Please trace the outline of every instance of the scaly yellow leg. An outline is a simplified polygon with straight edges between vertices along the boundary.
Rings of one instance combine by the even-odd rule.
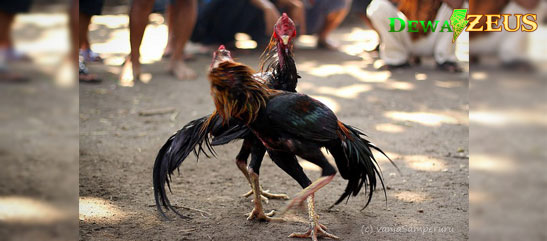
[[[327,229],[324,225],[320,224],[318,220],[319,218],[317,214],[315,213],[314,198],[314,194],[312,193],[308,198],[307,200],[308,204],[308,211],[309,215],[310,227],[308,231],[304,233],[293,233],[289,235],[289,237],[302,238],[310,238],[314,241],[317,241],[317,236],[323,237],[327,237],[333,239],[338,239],[340,238],[336,236],[327,232],[326,229]]]
[[[288,200],[289,196],[285,194],[277,194],[269,193],[269,190],[264,190],[260,185],[260,199],[265,202],[268,203],[270,198],[271,199],[283,199]],[[237,160],[236,163],[238,167],[246,178],[251,186],[251,190],[248,192],[242,195],[243,197],[247,197],[251,196],[254,192],[252,186],[252,181],[250,177],[249,171],[247,170],[247,166],[245,162],[243,161]]]
[[[285,221],[281,218],[272,218],[272,217],[275,213],[276,212],[272,210],[272,211],[266,214],[263,211],[262,202],[260,196],[260,191],[259,176],[251,170],[248,171],[251,184],[251,186],[254,192],[254,198],[253,203],[254,201],[255,206],[251,212],[249,213],[248,220],[255,219],[259,220],[260,221]]]

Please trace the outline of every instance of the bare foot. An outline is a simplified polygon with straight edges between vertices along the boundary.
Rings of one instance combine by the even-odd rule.
[[[127,57],[123,64],[122,69],[120,76],[120,82],[123,86],[125,82],[126,83],[131,83],[135,81],[140,79],[141,70],[140,65],[140,63],[132,63],[130,57]]]
[[[171,62],[168,69],[177,79],[182,80],[186,80],[193,79],[197,78],[197,74],[184,63],[184,61],[180,60],[176,60],[175,62],[171,61]]]
[[[338,46],[332,42],[326,39],[319,39],[317,43],[317,48],[321,49],[332,50],[338,50]]]

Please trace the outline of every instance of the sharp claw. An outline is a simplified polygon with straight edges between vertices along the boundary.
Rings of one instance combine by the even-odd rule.
[[[266,197],[262,195],[261,196],[262,201],[264,201],[267,205],[269,203],[269,199]]]
[[[263,191],[262,194],[263,195],[271,199],[282,199],[287,200],[289,199],[288,195],[284,194],[273,194],[266,192],[268,191]]]
[[[317,240],[317,236],[322,236],[327,237],[333,239],[339,240],[340,238],[336,236],[325,231],[326,227],[321,224],[317,223],[312,226],[307,232],[303,233],[296,233],[296,232],[289,235],[288,237],[295,238],[310,238],[313,240]]]
[[[267,213],[263,213],[262,211],[258,211],[255,209],[254,209],[249,213],[247,214],[248,216],[247,220],[251,220],[256,219],[260,221],[270,222],[273,221],[278,221],[280,222],[285,221],[284,219],[280,218],[273,218],[271,217],[275,214],[275,210],[273,210]]]
[[[290,199],[288,195],[284,194],[275,194],[269,193],[269,190],[263,190],[262,192],[261,190],[262,200],[266,201],[268,199],[279,199],[288,200]],[[248,197],[252,195],[253,195],[253,190],[251,190],[246,193],[241,195],[243,197]]]
[[[275,210],[274,210],[270,211],[271,212],[264,214],[268,217],[271,217],[275,215]]]
[[[320,229],[327,230],[327,227],[325,225],[321,224],[318,225],[322,228]]]
[[[310,230],[305,233],[296,233],[296,232],[289,235],[288,237],[293,238],[309,238],[311,233],[311,230]]]
[[[248,197],[252,195],[253,193],[252,189],[246,193],[241,196],[243,197]]]

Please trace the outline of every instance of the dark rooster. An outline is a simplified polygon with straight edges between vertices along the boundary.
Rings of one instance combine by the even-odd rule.
[[[261,200],[276,199],[289,199],[286,194],[272,194],[262,189],[258,183],[258,171],[266,150],[262,144],[249,130],[246,125],[237,120],[231,120],[227,121],[218,115],[214,114],[203,117],[190,122],[170,137],[160,150],[156,158],[153,171],[153,182],[156,205],[160,213],[167,218],[161,206],[176,213],[180,216],[184,217],[172,207],[166,194],[165,183],[170,188],[170,177],[192,151],[199,158],[200,152],[209,157],[208,153],[215,154],[212,146],[224,144],[236,139],[244,139],[241,149],[236,158],[236,164],[250,184],[252,189],[245,196],[254,195],[255,206],[248,219],[271,220],[267,217],[273,215],[273,211],[265,215],[262,210]],[[294,92],[297,84],[298,76],[293,56],[293,39],[296,35],[296,29],[293,21],[284,13],[276,23],[270,43],[262,55],[260,69],[263,71],[255,76],[264,80],[265,84],[271,88]],[[249,173],[247,167],[247,158],[251,155],[250,167],[255,167],[256,172]],[[254,186],[259,189],[256,193]],[[211,142],[210,136],[214,137]]]
[[[370,149],[374,149],[385,155],[383,151],[365,139],[362,132],[339,121],[333,112],[326,106],[320,102],[306,95],[270,89],[254,78],[252,69],[245,65],[234,62],[231,58],[230,53],[221,46],[215,53],[209,75],[211,86],[211,92],[216,108],[216,113],[224,119],[235,119],[245,123],[266,148],[272,160],[302,186],[303,190],[292,199],[281,214],[307,199],[309,216],[311,224],[310,229],[305,233],[293,233],[289,237],[310,237],[317,241],[317,235],[338,239],[338,237],[325,231],[325,227],[319,223],[314,206],[314,193],[331,181],[336,174],[336,170],[327,160],[320,150],[323,146],[332,154],[341,175],[348,183],[344,192],[334,205],[338,204],[345,199],[357,195],[364,185],[366,191],[368,185],[368,198],[365,207],[369,204],[376,186],[378,177],[382,185],[386,197],[384,183],[377,163]],[[306,176],[298,162],[296,156],[303,158],[319,166],[322,170],[321,177],[313,182]],[[250,165],[249,173],[258,172]]]

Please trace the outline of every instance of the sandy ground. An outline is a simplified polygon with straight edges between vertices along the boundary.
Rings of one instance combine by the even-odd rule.
[[[60,59],[66,58],[68,47],[66,20],[66,13],[51,13],[47,13],[18,15],[15,20],[13,35],[17,49],[26,53],[32,58],[32,63],[14,63],[9,70],[30,78],[30,82],[16,84],[0,83],[0,236],[0,240],[73,240],[77,238],[78,194],[78,124],[78,90],[76,86],[68,87],[57,80],[55,76],[61,69]]]
[[[544,228],[547,224],[546,208],[547,196],[544,191],[547,178],[545,174],[547,155],[547,132],[546,105],[547,101],[546,62],[543,62],[543,72],[522,74],[499,70],[491,65],[476,66],[472,68],[470,91],[471,111],[470,116],[470,205],[470,237],[475,240],[513,240],[517,239],[534,240],[546,240],[547,232]]]
[[[199,56],[188,64],[199,73],[199,79],[179,82],[165,72],[166,61],[156,61],[143,67],[150,78],[148,83],[136,83],[131,87],[121,87],[116,82],[119,67],[114,65],[92,65],[91,69],[106,80],[100,85],[80,85],[80,240],[293,240],[287,237],[291,232],[304,231],[308,225],[295,221],[280,223],[264,223],[246,220],[245,214],[253,208],[250,199],[241,197],[250,187],[235,165],[234,159],[241,143],[237,142],[217,148],[218,158],[196,160],[192,155],[183,164],[179,176],[174,177],[172,200],[189,219],[177,219],[171,212],[172,221],[161,221],[154,206],[151,171],[156,153],[167,138],[187,122],[210,113],[213,109],[205,72],[210,60],[210,56]],[[335,234],[346,240],[460,240],[468,238],[468,73],[448,74],[435,71],[432,59],[424,59],[422,66],[392,73],[374,70],[371,56],[347,47],[343,52],[331,52],[300,48],[296,52],[297,66],[302,77],[297,90],[322,100],[335,111],[340,120],[363,129],[373,141],[386,151],[400,167],[403,174],[399,175],[386,159],[379,158],[387,186],[387,205],[380,190],[367,209],[361,211],[366,200],[363,194],[330,210],[326,210],[341,194],[346,183],[340,176],[317,193],[317,209],[323,223]],[[266,157],[261,170],[261,181],[265,189],[295,195],[300,189],[296,182],[278,168]],[[349,25],[335,32],[334,38],[350,46],[356,43],[350,35],[360,31]],[[233,54],[241,62],[257,67],[259,51],[238,51]],[[163,115],[141,116],[138,112],[173,107],[175,112]],[[319,177],[319,171],[312,164],[302,163],[311,179]],[[264,208],[279,210],[285,205],[285,201],[271,200]],[[307,213],[300,211],[293,215],[294,220],[306,220]],[[112,60],[106,63],[116,62],[121,54],[111,54]]]
[[[78,182],[78,106],[77,88],[67,89],[55,87],[49,77],[29,68],[27,64],[25,75],[34,78],[33,83],[23,84],[1,84],[0,89],[0,158],[1,167],[0,172],[0,239],[5,240],[72,240],[77,238],[78,191],[76,187]]]

